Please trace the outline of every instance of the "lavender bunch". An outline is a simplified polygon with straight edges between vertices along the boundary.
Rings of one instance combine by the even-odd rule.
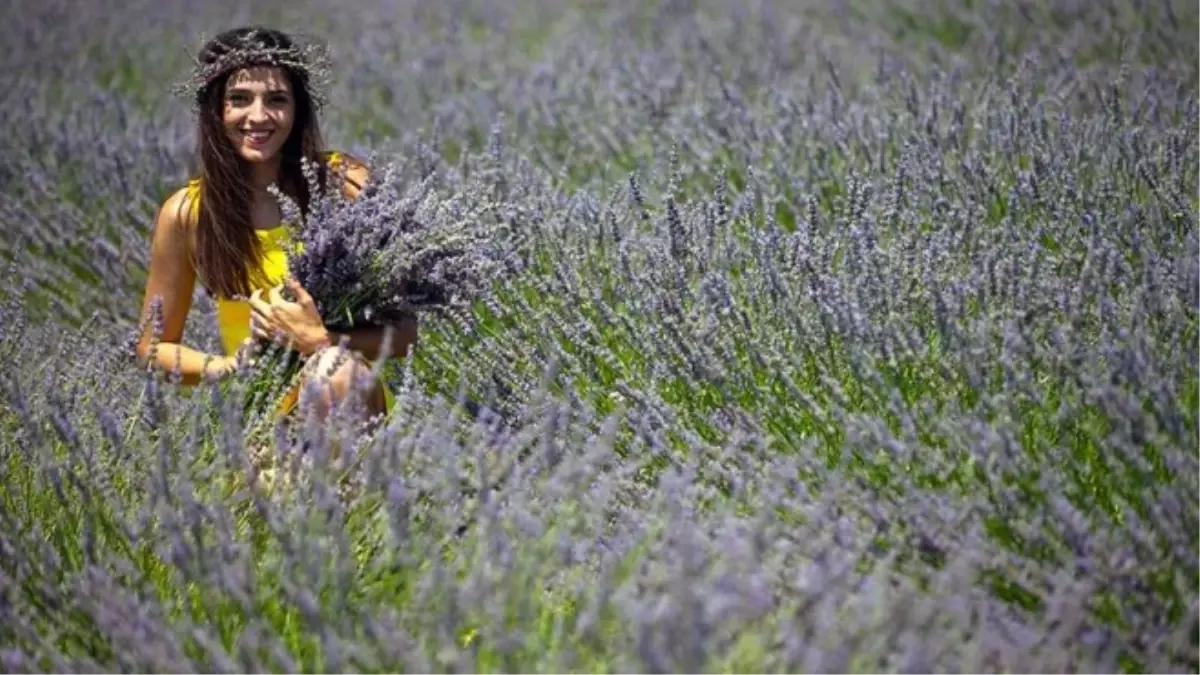
[[[303,168],[311,196],[308,209],[302,209],[276,186],[269,188],[280,204],[284,221],[290,224],[289,270],[312,297],[329,330],[342,332],[359,327],[397,322],[422,313],[436,313],[467,308],[507,272],[515,270],[517,245],[511,220],[497,219],[493,214],[511,213],[513,209],[497,209],[488,183],[439,183],[436,173],[408,183],[399,167],[385,164],[355,199],[348,199],[340,188],[345,179],[341,171],[333,172],[324,187],[319,183],[316,166],[304,159]],[[293,382],[303,364],[293,351],[268,346],[250,376],[247,412],[266,412],[263,405],[279,398]]]
[[[313,199],[304,214],[292,200],[275,188],[272,193],[280,200],[286,222],[293,223],[292,234],[298,249],[289,255],[289,269],[312,296],[330,329],[345,329],[400,320],[422,312],[437,312],[471,305],[508,267],[511,251],[505,244],[511,241],[496,230],[487,214],[493,207],[477,188],[469,187],[450,194],[439,193],[434,186],[434,175],[406,186],[395,167],[386,166],[364,188],[358,197],[349,201],[340,190],[341,176],[332,178],[323,190],[318,184],[315,167],[306,161],[304,168]]]

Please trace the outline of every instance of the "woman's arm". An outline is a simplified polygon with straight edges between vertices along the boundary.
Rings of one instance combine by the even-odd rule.
[[[196,385],[204,376],[219,377],[231,372],[236,362],[232,357],[208,354],[180,344],[191,302],[196,276],[189,253],[187,193],[184,188],[171,196],[162,206],[156,220],[152,239],[149,269],[142,306],[142,316],[145,326],[136,349],[139,362],[144,365],[154,365],[168,372],[180,371],[184,385]],[[160,301],[158,318],[161,328],[156,349],[151,354],[156,322],[151,314],[156,299]]]
[[[348,339],[347,347],[350,351],[359,352],[366,359],[373,362],[378,358],[384,346],[385,326],[370,326],[351,330],[345,333],[329,333],[329,342],[334,345],[339,344],[343,336]],[[407,357],[410,347],[415,347],[418,341],[418,320],[414,317],[390,324],[392,329],[389,350],[389,358]]]

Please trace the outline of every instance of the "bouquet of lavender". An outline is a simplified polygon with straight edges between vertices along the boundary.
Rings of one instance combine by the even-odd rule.
[[[345,328],[396,320],[421,312],[432,312],[464,307],[492,286],[498,276],[511,268],[513,247],[511,234],[501,222],[491,217],[495,207],[482,190],[465,185],[447,195],[434,188],[434,175],[404,189],[397,170],[391,165],[372,178],[355,200],[348,200],[335,177],[324,191],[318,188],[314,167],[305,162],[305,173],[313,196],[308,213],[301,213],[292,200],[274,190],[299,249],[289,257],[289,269],[313,298],[331,328]]]
[[[305,162],[304,169],[311,197],[308,212],[301,212],[296,203],[273,186],[272,193],[278,199],[292,239],[289,270],[312,297],[330,330],[340,331],[396,321],[422,313],[434,313],[468,306],[506,272],[515,270],[515,237],[509,224],[498,213],[485,185],[459,184],[438,187],[435,174],[405,185],[395,166],[388,165],[374,175],[355,200],[347,199],[341,190],[341,176],[332,176],[326,189],[319,188],[314,165]],[[295,354],[268,346],[259,358],[250,389],[253,395],[247,406],[262,410],[256,403],[277,399],[291,384],[301,365]]]

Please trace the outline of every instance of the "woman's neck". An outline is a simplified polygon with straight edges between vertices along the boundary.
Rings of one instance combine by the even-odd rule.
[[[281,159],[278,155],[267,162],[257,163],[250,164],[250,181],[256,192],[265,192],[268,186],[278,181],[280,174]]]

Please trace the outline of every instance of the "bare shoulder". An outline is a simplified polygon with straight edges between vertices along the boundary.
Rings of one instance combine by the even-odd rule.
[[[199,217],[199,185],[193,182],[169,194],[158,209],[151,238],[151,251],[158,264],[181,265],[190,265],[192,253],[196,248],[196,234]]]
[[[370,177],[370,171],[368,165],[361,159],[345,152],[331,153],[337,169],[344,169],[345,175],[344,191],[347,196],[352,199],[357,197],[365,187]]]
[[[155,221],[153,237],[158,247],[186,254],[192,244],[191,237],[195,231],[195,226],[198,216],[198,184],[192,182],[170,194],[161,205]]]

